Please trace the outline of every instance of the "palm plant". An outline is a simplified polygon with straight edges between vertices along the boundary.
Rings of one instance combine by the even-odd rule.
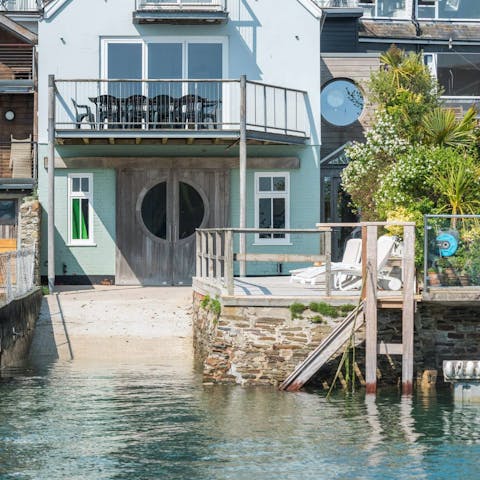
[[[449,109],[438,107],[425,114],[423,118],[421,127],[423,131],[424,142],[428,144],[456,148],[468,148],[472,147],[476,144],[477,136],[477,128],[476,111],[472,106],[461,119],[457,118],[453,109]]]

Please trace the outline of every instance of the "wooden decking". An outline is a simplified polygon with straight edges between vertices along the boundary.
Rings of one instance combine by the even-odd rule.
[[[220,297],[224,306],[277,306],[281,307],[288,306],[295,302],[307,304],[313,301],[322,301],[332,304],[357,304],[360,297],[360,290],[346,291],[333,291],[327,296],[324,288],[306,286],[290,281],[290,276],[266,276],[262,277],[234,277],[234,295],[227,295],[216,283],[206,279],[193,278],[193,290],[201,294]],[[378,295],[380,303],[386,305],[401,304],[402,298],[402,292],[380,291]]]

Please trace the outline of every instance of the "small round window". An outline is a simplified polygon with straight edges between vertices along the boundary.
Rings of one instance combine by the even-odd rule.
[[[353,82],[342,79],[333,81],[324,86],[321,93],[321,106],[323,118],[330,123],[337,126],[346,126],[355,122],[361,114],[364,106],[364,98],[359,88]]]

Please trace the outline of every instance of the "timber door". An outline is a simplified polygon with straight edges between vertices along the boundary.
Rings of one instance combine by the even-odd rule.
[[[174,285],[191,284],[195,266],[195,228],[226,226],[228,208],[227,187],[227,171],[203,170],[150,169],[120,169],[117,176],[117,238],[116,283],[126,285]]]

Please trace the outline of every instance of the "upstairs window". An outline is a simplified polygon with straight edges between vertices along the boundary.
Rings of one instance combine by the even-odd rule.
[[[68,200],[69,216],[68,220],[69,226],[69,243],[72,245],[88,245],[93,243],[93,209],[92,205],[93,195],[93,179],[92,174],[70,174],[68,177]]]
[[[478,0],[417,0],[417,18],[422,19],[433,19],[456,20],[475,20],[480,19],[480,6]]]
[[[285,229],[289,228],[289,173],[255,173],[255,224],[256,228],[275,229]],[[269,233],[261,233],[256,236],[256,242],[272,244],[289,242],[289,235],[284,233],[273,234]]]
[[[407,18],[408,16],[406,6],[406,0],[360,0],[358,5],[364,8],[364,17],[401,18]]]
[[[425,61],[440,84],[444,91],[443,95],[450,97],[480,97],[480,54],[458,53],[440,53],[436,54],[425,54]]]

